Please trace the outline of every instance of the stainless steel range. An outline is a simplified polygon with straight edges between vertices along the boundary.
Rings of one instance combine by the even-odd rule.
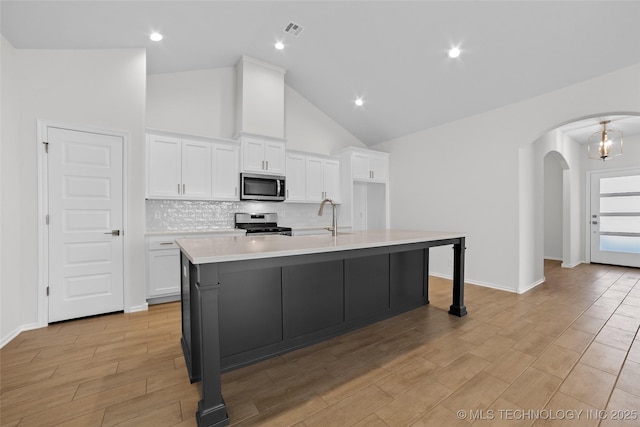
[[[277,225],[277,213],[235,213],[235,228],[246,230],[247,235],[283,235],[292,236],[292,229],[289,227],[282,227]]]

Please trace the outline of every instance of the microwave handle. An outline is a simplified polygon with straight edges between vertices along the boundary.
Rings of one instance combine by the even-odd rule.
[[[277,185],[277,196],[280,196],[281,192],[281,181],[280,179],[276,179]]]

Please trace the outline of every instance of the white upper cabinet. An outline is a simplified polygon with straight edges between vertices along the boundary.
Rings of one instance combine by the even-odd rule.
[[[340,187],[339,183],[340,175],[339,166],[340,164],[338,160],[310,156],[306,156],[306,200],[312,202],[320,202],[326,198],[331,198],[335,203],[340,203]]]
[[[158,134],[148,134],[146,141],[146,197],[150,199],[213,200],[238,200],[240,159],[240,148],[238,142],[197,137],[158,131]]]
[[[167,199],[181,198],[181,178],[182,164],[181,159],[182,143],[180,139],[168,137],[154,136],[149,135],[147,138],[147,181],[146,190],[148,198],[169,198]]]
[[[337,160],[327,160],[324,161],[323,168],[323,179],[325,195],[326,198],[331,198],[334,202],[339,203],[341,199],[340,190],[340,162]]]
[[[388,182],[388,156],[386,153],[382,153],[369,150],[364,150],[362,151],[354,151],[351,155],[351,160],[353,179],[358,180],[381,182]]]
[[[304,202],[306,198],[305,188],[306,184],[306,169],[305,164],[306,158],[304,155],[295,153],[287,153],[286,158],[286,200],[292,202]]]
[[[306,197],[307,201],[322,201],[324,197],[323,163],[322,159],[313,157],[307,156],[306,161]]]
[[[389,154],[382,152],[356,147],[347,147],[338,153],[340,161],[340,185],[342,201],[339,221],[349,226],[354,230],[377,229],[389,228],[390,224],[389,217]]]
[[[335,203],[340,203],[340,162],[337,158],[303,153],[304,152],[287,152],[286,171],[287,201],[294,202],[318,203],[327,198],[331,198]]]
[[[286,167],[286,158],[285,143],[283,142],[265,141],[265,149],[264,147],[265,158],[266,172],[276,174],[276,173],[284,175]]]
[[[254,136],[244,136],[241,138],[242,150],[242,170],[246,172],[252,172],[279,175],[285,175],[285,170],[286,160],[285,143],[280,141],[275,141]]]
[[[148,135],[147,140],[147,198],[167,199],[207,200],[211,198],[211,145],[205,142],[193,141],[172,137],[153,135]]]
[[[224,144],[213,143],[212,146],[212,157],[213,161],[212,170],[212,198],[215,200],[227,200],[234,201],[239,199],[240,165],[239,161],[240,153],[240,149],[238,145]]]
[[[212,187],[211,176],[212,170],[211,143],[186,140],[182,140],[182,162],[181,160],[182,178],[182,197],[186,199],[199,199],[206,200],[211,198],[211,191]]]

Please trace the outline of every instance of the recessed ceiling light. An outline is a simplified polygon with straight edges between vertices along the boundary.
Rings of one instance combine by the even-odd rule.
[[[162,34],[158,33],[159,32],[155,32],[150,35],[150,40],[155,41],[161,41],[163,38]]]
[[[275,46],[276,49],[280,50],[284,49],[285,46],[284,45],[281,41],[277,41],[279,42],[276,42],[274,46]]]
[[[363,106],[363,100],[362,98],[358,98],[354,101],[355,103],[355,105],[359,106]]]
[[[457,47],[452,47],[448,52],[448,56],[451,58],[456,58],[460,56],[461,52],[461,50]]]

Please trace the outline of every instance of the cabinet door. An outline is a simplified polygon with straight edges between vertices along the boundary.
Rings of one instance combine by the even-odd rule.
[[[182,197],[186,199],[204,199],[206,200],[211,198],[211,144],[206,142],[183,140],[182,143]]]
[[[181,197],[181,140],[175,138],[155,136],[149,136],[147,148],[147,198],[155,198],[174,199]]]
[[[150,298],[175,294],[179,294],[181,281],[180,272],[180,252],[177,248],[170,250],[162,250],[148,251],[148,296]]]
[[[285,149],[285,144],[280,142],[275,142],[265,141],[264,147],[265,172],[270,173],[284,175],[285,173],[286,156]]]
[[[306,171],[305,162],[306,159],[304,155],[292,154],[287,154],[286,165],[286,201],[305,201],[305,190],[306,182],[305,169]]]
[[[264,158],[264,154],[265,150],[264,141],[260,139],[248,137],[244,137],[242,143],[242,153],[243,171],[264,172],[265,167]]]
[[[369,156],[365,154],[361,153],[353,153],[352,158],[352,174],[354,179],[370,179]]]
[[[369,160],[369,165],[371,172],[371,179],[378,181],[388,181],[388,158],[385,156],[372,156]]]
[[[335,202],[340,202],[340,180],[339,161],[335,160],[324,160],[323,169],[323,185],[325,193],[325,197],[331,198]]]
[[[323,166],[323,159],[312,157],[306,157],[306,201],[322,201],[324,198]]]
[[[239,147],[235,146],[214,144],[212,147],[213,154],[212,179],[212,198],[218,200],[238,200],[239,196],[239,176],[240,172],[239,157]]]

